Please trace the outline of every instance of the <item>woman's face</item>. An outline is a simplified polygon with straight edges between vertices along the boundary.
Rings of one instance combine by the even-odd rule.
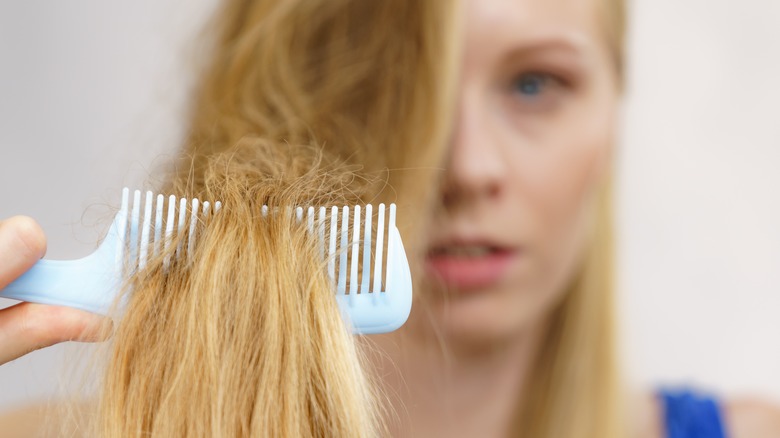
[[[472,0],[466,7],[465,40],[456,120],[447,159],[446,180],[441,196],[441,207],[434,218],[426,263],[426,282],[432,292],[429,312],[418,312],[411,327],[432,323],[450,339],[481,341],[511,339],[535,322],[540,322],[565,291],[579,264],[594,215],[597,187],[608,170],[618,96],[615,65],[608,48],[604,23],[599,15],[598,0]]]

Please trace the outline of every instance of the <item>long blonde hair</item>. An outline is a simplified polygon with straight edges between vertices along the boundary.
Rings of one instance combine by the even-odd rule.
[[[298,205],[355,204],[362,186],[349,169],[323,155],[317,147],[248,139],[228,152],[212,155],[204,162],[203,185],[196,196],[223,202],[220,212],[204,217],[192,241],[183,232],[170,244],[171,251],[157,256],[131,278],[124,318],[118,323],[99,401],[98,437],[150,436],[155,437],[343,436],[358,437],[378,435],[380,428],[372,388],[363,372],[361,356],[338,311],[330,278],[326,274],[315,236],[293,219],[287,208]],[[180,185],[178,192],[188,196],[196,195]],[[262,215],[262,205],[267,205],[274,213]]]
[[[456,50],[448,39],[455,25],[454,10],[444,4],[410,1],[396,3],[306,1],[229,1],[217,19],[218,35],[194,100],[190,135],[178,168],[164,190],[182,196],[221,201],[224,209],[198,231],[198,242],[192,253],[166,267],[162,253],[131,279],[125,316],[118,322],[102,386],[96,432],[103,437],[150,436],[333,436],[356,437],[384,435],[379,406],[363,369],[361,355],[337,312],[331,284],[305,231],[284,217],[266,221],[260,215],[260,206],[348,204],[379,197],[395,199],[396,194],[385,186],[406,194],[412,182],[428,179],[434,185],[450,116],[454,78],[438,76],[441,70],[455,71]],[[436,190],[399,199],[400,208],[422,210]]]
[[[194,98],[186,155],[171,186],[188,194],[226,196],[233,202],[248,202],[251,191],[214,191],[214,162],[221,163],[237,144],[272,144],[274,152],[265,158],[291,164],[278,153],[287,145],[312,145],[361,168],[346,174],[367,176],[380,184],[370,184],[353,193],[357,198],[398,197],[399,206],[425,217],[434,201],[455,104],[460,47],[460,12],[456,2],[324,0],[234,0],[227,2],[217,21],[216,37]],[[551,327],[533,373],[525,407],[517,415],[517,432],[534,438],[581,437],[605,438],[621,436],[618,377],[615,355],[613,311],[611,202],[608,183],[603,191],[591,245],[565,299],[551,315]],[[191,345],[200,342],[213,349],[213,338],[193,339],[195,332],[210,336],[229,327],[212,325],[208,331],[185,331],[180,339],[156,338],[187,358],[187,365],[207,357],[209,370],[255,379],[243,387],[235,380],[228,389],[222,380],[184,385],[163,394],[153,394],[155,408],[164,400],[171,409],[156,412],[138,405],[148,388],[137,386],[139,398],[128,398],[127,379],[135,372],[124,365],[133,357],[142,377],[173,373],[185,383],[199,374],[168,357],[160,364],[137,362],[145,353],[136,342],[136,350],[118,349],[104,398],[104,424],[124,424],[125,429],[104,428],[105,436],[119,436],[131,426],[145,428],[150,418],[187,417],[171,424],[170,435],[205,435],[242,436],[256,430],[224,409],[234,401],[248,412],[250,402],[269,407],[268,392],[257,392],[257,382],[268,377],[268,361],[256,360],[259,370],[238,370],[213,359],[213,351]],[[311,412],[296,407],[290,417],[281,409],[264,411],[263,419],[272,420],[273,414],[285,416],[264,432],[270,435],[346,436],[382,432],[371,415],[357,419],[344,411],[344,424],[312,429],[305,416]],[[209,297],[213,310],[185,298],[157,298],[147,293],[148,318],[176,304],[200,310],[170,312],[170,318],[186,327],[197,327],[196,312],[209,312],[218,321],[222,296]],[[598,4],[604,11],[606,34],[618,71],[622,71],[623,0],[605,0]],[[333,382],[357,378],[342,406],[370,399],[359,369],[343,366],[325,371],[335,380],[317,380],[331,391],[340,391]],[[189,269],[164,289],[191,288],[191,281],[219,281],[214,275],[231,276],[223,269],[203,274]],[[406,242],[415,242],[418,231],[409,215],[399,217]],[[294,231],[274,234],[248,227],[268,239],[297,241]],[[360,360],[339,337],[335,358]],[[134,316],[135,330],[164,333],[168,326],[156,328]],[[261,289],[279,291],[290,279],[276,278]],[[330,189],[344,197],[352,190],[348,184]],[[133,345],[133,332],[116,340]],[[227,248],[234,250],[244,243],[236,237]],[[304,396],[299,387],[290,389],[289,397]],[[288,273],[315,275],[313,271],[292,269]],[[286,152],[293,158],[301,149],[291,146]],[[266,276],[261,267],[245,275]],[[293,256],[283,244],[274,248]],[[216,424],[229,424],[233,429],[214,428]],[[293,290],[302,291],[310,286],[299,284]],[[326,310],[323,321],[334,315]],[[241,317],[250,324],[248,312]],[[302,370],[298,376],[313,377]]]

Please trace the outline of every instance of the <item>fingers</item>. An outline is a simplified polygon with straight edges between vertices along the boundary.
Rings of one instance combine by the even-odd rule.
[[[22,216],[16,216],[0,222],[0,289],[4,288],[13,280],[26,271],[44,255],[46,250],[46,240],[43,232],[39,225],[31,218]]]
[[[110,319],[86,312],[70,308],[28,303],[23,303],[0,310],[0,365],[35,350],[65,341],[99,341],[105,339],[110,331]],[[46,240],[43,231],[33,219],[21,216],[16,216],[0,222],[0,290],[26,271],[42,258],[46,250]]]
[[[110,335],[111,319],[72,308],[28,303],[22,303],[11,307],[0,310],[0,364],[13,360],[32,351],[66,341],[96,342],[104,340]]]

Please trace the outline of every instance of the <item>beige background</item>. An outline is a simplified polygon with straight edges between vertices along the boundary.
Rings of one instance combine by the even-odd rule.
[[[623,349],[631,380],[639,386],[688,383],[726,394],[750,392],[780,400],[780,124],[780,85],[780,4],[774,0],[641,0],[633,2],[629,77],[623,138],[617,157],[620,303]],[[110,219],[109,206],[116,204],[122,186],[140,187],[179,142],[184,100],[190,79],[186,72],[199,47],[191,39],[216,1],[148,0],[110,4],[96,0],[0,0],[0,217],[23,213],[37,218],[49,235],[49,257],[74,258],[89,253]],[[49,395],[58,388],[70,346],[40,351],[0,368],[0,409]]]

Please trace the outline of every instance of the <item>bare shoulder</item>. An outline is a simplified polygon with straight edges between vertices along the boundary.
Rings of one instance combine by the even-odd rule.
[[[84,436],[83,419],[91,413],[94,405],[89,402],[62,402],[50,403],[44,402],[13,408],[0,412],[0,430],[3,438],[29,438],[63,436],[75,437]]]
[[[758,398],[739,397],[731,399],[726,399],[721,403],[724,425],[730,438],[780,438],[780,405]],[[654,394],[646,393],[632,399],[632,437],[639,438],[665,438],[663,424],[663,409],[659,400]]]
[[[775,438],[780,437],[780,405],[756,398],[736,398],[725,402],[724,407],[724,412],[726,419],[727,428],[730,432],[729,436],[733,438]]]

